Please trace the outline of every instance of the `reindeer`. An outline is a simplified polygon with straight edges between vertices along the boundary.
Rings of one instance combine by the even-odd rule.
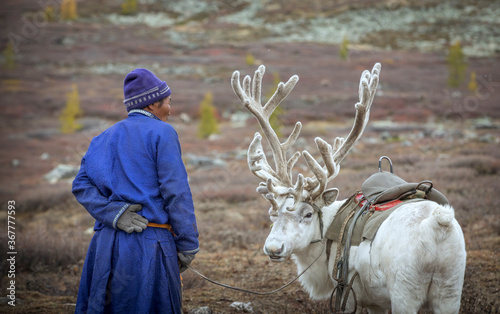
[[[370,72],[366,70],[362,73],[359,86],[359,102],[355,104],[355,118],[353,126],[346,139],[337,137],[331,145],[319,137],[314,139],[323,161],[324,167],[306,150],[287,155],[299,135],[302,125],[298,121],[286,141],[281,142],[269,123],[270,116],[277,107],[289,94],[300,78],[295,74],[285,83],[280,83],[276,91],[263,107],[261,103],[261,87],[265,69],[262,64],[255,73],[253,79],[246,75],[241,84],[239,70],[233,73],[231,82],[234,91],[243,104],[256,118],[270,146],[274,162],[274,170],[268,162],[262,146],[262,136],[257,131],[248,149],[248,164],[252,173],[262,180],[257,189],[270,203],[269,215],[273,224],[263,249],[272,262],[281,262],[290,257],[294,260],[300,273],[313,263],[312,267],[298,279],[312,299],[325,299],[332,296],[337,284],[337,274],[333,273],[335,259],[329,257],[328,252],[337,252],[337,242],[324,242],[325,231],[332,222],[345,200],[336,200],[339,192],[337,188],[327,188],[327,184],[339,174],[340,164],[362,135],[369,119],[369,114],[378,83],[381,66],[378,62]],[[352,284],[352,292],[346,302],[346,307],[360,314],[363,307],[370,313],[417,313],[420,308],[431,308],[436,313],[459,313],[466,259],[465,243],[462,231],[454,216],[454,209],[450,206],[440,205],[432,201],[425,200],[419,202],[404,204],[394,211],[380,226],[373,240],[362,241],[358,246],[352,246],[348,260],[348,279]],[[299,173],[294,181],[292,170],[302,154],[314,177],[306,177]]]

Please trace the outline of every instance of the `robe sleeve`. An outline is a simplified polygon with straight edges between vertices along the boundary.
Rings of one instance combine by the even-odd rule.
[[[164,208],[167,212],[169,217],[169,222],[175,234],[174,239],[176,246],[178,252],[185,254],[194,254],[199,251],[198,232],[194,210],[194,205],[186,171],[181,154],[181,149],[177,134],[174,129],[169,126],[166,130],[166,132],[161,135],[157,145],[157,158],[158,176],[160,187],[160,192],[164,201]]]
[[[117,229],[116,224],[118,220],[123,213],[131,204],[120,201],[114,201],[110,202],[101,192],[88,176],[87,176],[85,164],[85,156],[82,160],[79,172],[73,182],[72,187],[72,192],[80,204],[89,212],[92,217],[103,224],[103,225]]]

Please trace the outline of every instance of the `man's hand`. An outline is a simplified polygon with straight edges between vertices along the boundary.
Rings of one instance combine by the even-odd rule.
[[[180,269],[180,273],[184,272],[188,267],[192,261],[195,257],[195,254],[185,254],[177,252],[178,258],[178,260]]]
[[[147,226],[148,222],[149,221],[135,212],[142,210],[142,205],[136,204],[131,204],[120,217],[117,222],[116,225],[117,228],[124,231],[128,233],[137,232],[142,232]]]

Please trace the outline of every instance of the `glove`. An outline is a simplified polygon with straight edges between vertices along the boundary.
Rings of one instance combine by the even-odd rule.
[[[128,233],[137,232],[142,232],[147,226],[148,222],[149,221],[135,212],[142,210],[142,205],[136,204],[131,204],[120,217],[117,222],[116,225],[117,228],[124,231]]]
[[[178,257],[178,261],[180,270],[180,273],[184,272],[188,267],[192,261],[195,257],[195,254],[185,254],[177,252]]]

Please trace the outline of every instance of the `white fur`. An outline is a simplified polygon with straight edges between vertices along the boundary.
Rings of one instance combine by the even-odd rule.
[[[416,313],[422,307],[432,308],[435,313],[458,313],[465,271],[466,255],[464,237],[461,229],[454,217],[454,209],[450,206],[441,206],[429,200],[403,205],[393,212],[380,227],[373,241],[364,241],[357,247],[352,247],[349,262],[349,276],[353,275],[356,270],[360,276],[355,280],[354,289],[357,297],[358,313],[365,307],[369,313],[386,313],[390,309],[393,314],[404,313]],[[326,259],[325,243],[310,243],[319,237],[319,221],[316,213],[310,218],[304,218],[307,213],[313,211],[311,206],[302,203],[298,210],[290,211],[285,209],[294,200],[287,200],[280,210],[265,244],[264,251],[274,260],[281,261],[290,255],[296,263],[299,273],[309,265],[321,252],[321,258],[299,279],[301,284],[313,299],[324,299],[330,297],[335,284],[331,274],[336,252],[336,242],[332,245],[330,258],[327,266]],[[325,233],[343,201],[337,201],[331,205],[322,209]],[[353,307],[353,298],[349,297],[349,307]]]

